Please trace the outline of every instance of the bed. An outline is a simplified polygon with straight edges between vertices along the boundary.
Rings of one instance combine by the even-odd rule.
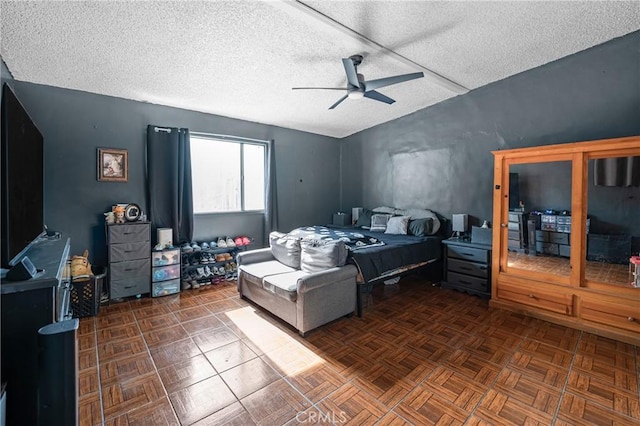
[[[358,269],[357,316],[362,317],[363,303],[367,294],[371,293],[374,284],[390,280],[403,274],[434,263],[442,258],[442,241],[447,228],[446,220],[441,219],[441,228],[439,233],[435,235],[421,236],[389,234],[382,232],[376,232],[358,227],[318,226],[301,227],[291,231],[288,235],[307,239],[340,240],[345,242],[348,250],[347,262],[355,265]]]

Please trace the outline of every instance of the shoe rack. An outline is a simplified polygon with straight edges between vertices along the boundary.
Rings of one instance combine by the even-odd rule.
[[[250,239],[246,237],[236,237],[235,239],[227,238],[221,238],[210,243],[193,243],[183,244],[181,248],[181,290],[194,289],[208,285],[237,280],[237,269],[236,256],[238,252],[246,250],[251,243]]]

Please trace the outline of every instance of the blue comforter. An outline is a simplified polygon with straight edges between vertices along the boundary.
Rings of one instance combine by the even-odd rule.
[[[439,235],[422,237],[407,235],[399,235],[374,232],[357,227],[342,227],[338,228],[319,226],[299,227],[288,234],[304,238],[331,240],[343,240],[349,249],[348,262],[355,264],[358,268],[364,281],[369,283],[390,272],[399,270],[427,262],[433,261],[441,258],[442,254],[441,242],[443,238]]]

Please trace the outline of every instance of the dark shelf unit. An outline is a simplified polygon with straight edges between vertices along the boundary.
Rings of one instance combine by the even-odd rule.
[[[35,425],[46,417],[42,412],[39,402],[39,392],[49,391],[41,381],[44,376],[43,366],[41,362],[42,355],[46,355],[39,341],[39,331],[44,327],[71,319],[69,291],[70,280],[66,266],[69,257],[70,239],[64,237],[49,239],[39,239],[24,253],[41,272],[31,279],[24,281],[7,281],[3,275],[0,288],[1,298],[1,368],[2,382],[6,383],[7,425]],[[76,361],[74,357],[68,374],[74,378],[70,382],[73,387],[70,392],[64,394],[75,416],[77,412],[77,371],[73,371]],[[53,367],[59,371],[63,370],[63,360],[58,360]],[[75,345],[75,333],[70,342]],[[62,394],[62,389],[57,389],[58,393]]]
[[[107,235],[109,270],[108,275],[110,300],[149,293],[151,289],[151,265],[150,222],[138,222],[107,225]]]
[[[471,242],[470,240],[458,238],[452,238],[443,241],[444,246],[443,279],[441,286],[442,288],[453,289],[486,298],[491,298],[491,263],[492,249],[491,245]]]

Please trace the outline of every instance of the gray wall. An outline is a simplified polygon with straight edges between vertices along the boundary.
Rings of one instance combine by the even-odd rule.
[[[105,242],[103,214],[115,203],[138,203],[146,212],[145,165],[146,125],[151,124],[175,127],[186,127],[193,131],[225,134],[264,140],[275,139],[280,230],[287,231],[297,226],[330,223],[332,213],[339,208],[339,168],[340,142],[336,139],[277,127],[168,107],[11,80],[9,73],[3,71],[2,78],[6,79],[44,136],[45,156],[45,222],[49,228],[69,234],[72,240],[72,253],[79,254],[85,249],[89,249],[91,262],[104,266],[107,260]],[[200,241],[223,235],[247,235],[255,239],[257,247],[263,245],[263,216],[253,214],[225,214],[196,216],[194,239]],[[128,183],[98,182],[96,178],[96,151],[97,147],[126,148],[129,154],[129,179]],[[211,158],[211,167],[224,167],[225,158]]]
[[[491,219],[493,160],[491,150],[624,136],[640,134],[640,31],[580,53],[475,90],[426,109],[340,140],[297,131],[174,108],[15,81],[2,63],[2,80],[9,82],[45,137],[45,221],[50,228],[67,233],[72,237],[72,252],[79,253],[87,247],[95,264],[106,264],[106,254],[102,212],[117,202],[137,202],[146,211],[144,159],[147,124],[189,128],[193,131],[221,133],[259,139],[275,139],[280,230],[287,231],[297,226],[328,223],[334,211],[359,206],[427,207],[449,217],[454,213],[468,213],[478,220]],[[206,240],[225,234],[249,234],[262,246],[262,217],[254,215],[211,215],[196,218],[195,239]],[[97,182],[96,177],[96,147],[124,148],[129,150],[130,173],[128,183]],[[634,193],[626,198],[625,211],[638,212],[638,197]],[[212,167],[223,163],[223,159],[212,159]]]
[[[537,68],[494,83],[401,118],[349,136],[342,142],[342,164],[343,182],[341,207],[347,209],[356,206],[373,207],[388,205],[399,207],[427,207],[449,217],[454,213],[468,213],[478,221],[492,218],[493,150],[627,136],[640,134],[640,31]],[[634,198],[626,201],[631,206],[624,211],[640,211],[640,195],[635,187]],[[636,219],[624,216],[627,223],[637,223]]]

